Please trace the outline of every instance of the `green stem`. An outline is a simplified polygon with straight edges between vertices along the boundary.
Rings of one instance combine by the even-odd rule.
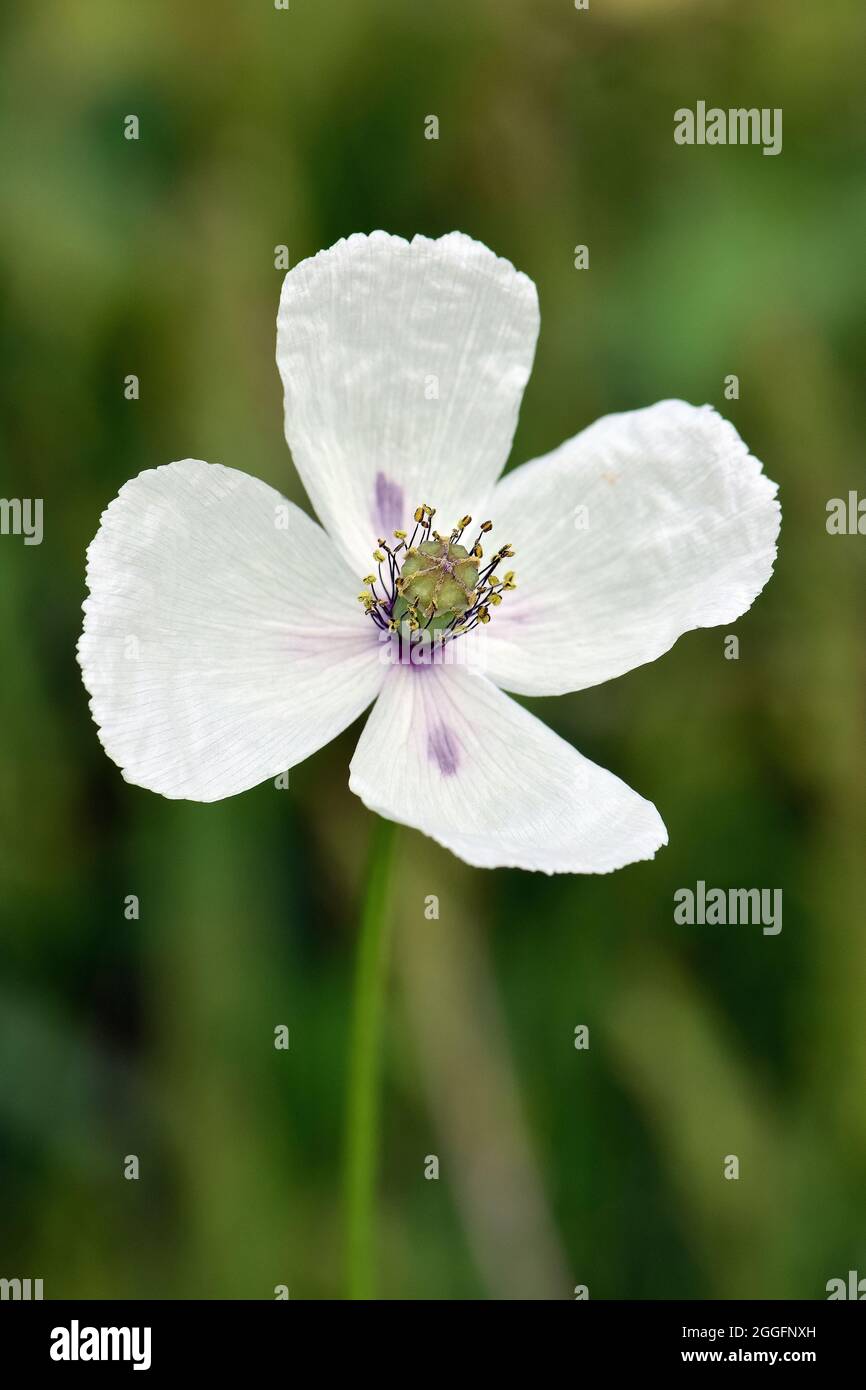
[[[353,1300],[374,1298],[375,1264],[373,1221],[378,1156],[380,1081],[379,1073],[387,968],[389,932],[388,894],[395,824],[377,817],[374,825],[356,960],[347,1114],[346,1161],[346,1203],[348,1254],[348,1294]]]

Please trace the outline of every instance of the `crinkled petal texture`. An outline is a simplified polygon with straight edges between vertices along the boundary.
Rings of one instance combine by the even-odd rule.
[[[510,867],[547,872],[607,872],[652,856],[668,837],[656,809],[609,772],[592,763],[482,676],[461,667],[410,667],[394,665],[363,731],[351,764],[350,785],[368,807],[386,817],[417,828],[475,867]]]
[[[363,616],[353,602],[353,578],[319,526],[267,485],[238,471],[189,459],[145,472],[126,484],[105,512],[88,554],[88,597],[78,656],[103,745],[129,781],[173,798],[213,801],[244,790],[291,767],[335,736],[367,707],[382,683],[383,669]]]
[[[772,573],[780,521],[776,490],[734,429],[713,410],[672,399],[638,411],[606,416],[553,452],[515,470],[497,485],[489,506],[498,538],[513,544],[518,589],[507,596],[485,634],[487,674],[504,688],[528,695],[559,694],[592,686],[659,657],[689,629],[731,622],[747,610]]]
[[[539,323],[537,295],[533,282],[479,243],[458,232],[433,240],[417,235],[412,242],[377,231],[370,236],[354,235],[299,265],[285,276],[278,318],[277,361],[284,387],[286,439],[317,514],[356,573],[365,574],[377,538],[409,524],[414,509],[423,501],[437,508],[437,524],[448,530],[463,513],[474,514],[488,496],[509,454],[523,391],[531,369]]]

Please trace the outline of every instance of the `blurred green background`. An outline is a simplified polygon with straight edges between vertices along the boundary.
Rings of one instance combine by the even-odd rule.
[[[43,1277],[46,1297],[271,1297],[281,1283],[298,1299],[342,1296],[341,1143],[353,948],[370,817],[345,786],[358,726],[292,773],[288,791],[269,784],[220,805],[174,804],[125,784],[98,744],[75,661],[86,547],[120,484],[144,468],[191,455],[250,471],[307,505],[284,444],[275,354],[276,244],[287,243],[293,264],[352,231],[441,234],[456,227],[484,241],[537,281],[543,329],[511,461],[544,452],[600,415],[675,396],[719,406],[781,486],[783,525],[777,575],[736,631],[741,658],[724,660],[724,628],[689,634],[662,660],[598,689],[531,706],[562,734],[657,804],[671,835],[656,861],[597,879],[472,871],[412,831],[401,831],[386,1058],[380,1212],[381,1294],[401,1298],[569,1298],[584,1283],[593,1298],[824,1297],[827,1279],[866,1268],[866,783],[863,752],[866,538],[826,534],[826,501],[865,484],[863,371],[866,357],[864,10],[860,0],[594,0],[584,13],[564,0],[295,0],[282,12],[270,0],[16,3],[0,12],[0,394],[0,495],[45,498],[45,543],[0,536],[0,1276]],[[697,103],[783,108],[785,149],[676,147],[672,112]],[[784,928],[676,926],[672,893],[697,883],[784,889]],[[590,245],[590,270],[573,269],[575,244]],[[724,1155],[739,1155],[740,1181],[723,1179]],[[140,141],[122,138],[126,114],[140,116]],[[123,1180],[123,1158],[139,1155],[140,1181]],[[440,895],[440,921],[424,920],[424,897]],[[124,400],[126,374],[140,376],[141,399]],[[290,1027],[290,1051],[274,1051],[273,1029]],[[440,1181],[424,1180],[427,1154],[440,1156]],[[723,399],[727,374],[740,376],[740,400]],[[589,1025],[590,1050],[574,1050],[576,1025]],[[440,117],[439,142],[423,139],[429,113]],[[140,896],[140,920],[123,917],[130,893]]]

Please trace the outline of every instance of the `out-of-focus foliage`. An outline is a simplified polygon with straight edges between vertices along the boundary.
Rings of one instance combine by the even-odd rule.
[[[687,635],[666,658],[600,689],[533,705],[555,728],[659,805],[671,843],[652,863],[590,880],[470,871],[413,832],[402,833],[386,1080],[381,1199],[382,1292],[396,1297],[569,1297],[580,1282],[596,1297],[823,1296],[827,1279],[866,1265],[866,998],[864,702],[864,538],[826,535],[825,502],[865,484],[863,383],[866,295],[862,4],[855,0],[593,2],[581,13],[566,0],[293,0],[285,12],[268,3],[16,3],[0,14],[0,495],[45,499],[44,544],[0,536],[0,1165],[0,1275],[44,1278],[46,1297],[269,1297],[280,1282],[297,1298],[341,1295],[340,1154],[355,908],[370,821],[345,784],[356,728],[293,773],[288,792],[269,785],[214,807],[170,803],[125,784],[100,749],[74,661],[86,548],[104,506],[132,474],[189,455],[249,470],[306,505],[283,442],[274,338],[281,242],[295,262],[353,231],[470,232],[527,272],[539,285],[543,330],[512,461],[543,452],[599,415],[674,396],[717,404],[781,485],[784,520],[777,575],[736,629],[741,658],[725,661],[721,629]],[[785,149],[676,147],[673,110],[696,103],[783,108]],[[782,887],[784,928],[676,926],[672,893],[701,879],[712,885]],[[291,1027],[290,1052],[273,1050],[276,1024]],[[440,1182],[423,1180],[426,1154],[440,1155]],[[740,1181],[723,1180],[725,1154],[739,1155]],[[123,1180],[123,1157],[140,1157],[140,1181]],[[126,374],[140,375],[141,400],[124,400]],[[139,115],[141,140],[122,138],[126,114]],[[573,269],[576,244],[590,245],[590,270]],[[124,919],[124,897],[140,896],[140,921]],[[442,900],[438,923],[422,916],[429,893]],[[727,374],[740,376],[740,400],[723,399]],[[439,141],[423,139],[429,113],[440,118]],[[590,1026],[589,1051],[572,1046],[580,1023]]]

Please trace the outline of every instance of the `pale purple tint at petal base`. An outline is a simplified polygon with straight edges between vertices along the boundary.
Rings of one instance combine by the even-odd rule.
[[[459,750],[457,740],[450,730],[445,725],[440,725],[431,731],[428,740],[428,755],[431,761],[436,762],[443,776],[451,776],[456,773],[459,761]]]
[[[381,535],[400,528],[404,513],[403,489],[379,470],[375,483],[375,501],[373,518],[377,530]]]

